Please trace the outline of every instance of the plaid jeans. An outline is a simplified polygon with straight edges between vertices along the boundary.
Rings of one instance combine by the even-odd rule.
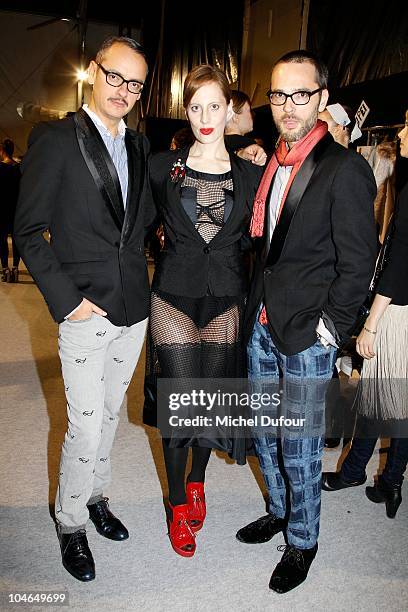
[[[333,373],[337,349],[331,347],[325,348],[319,341],[300,353],[289,356],[282,354],[274,344],[267,326],[260,323],[257,318],[247,350],[249,377],[252,391],[271,392],[279,390],[281,400],[279,406],[271,404],[262,410],[263,415],[295,419],[304,418],[304,427],[281,425],[274,427],[255,427],[252,433],[256,450],[269,495],[269,512],[280,518],[288,518],[286,537],[289,544],[300,549],[312,548],[317,542],[319,531],[321,496],[321,462],[324,440],[325,394]]]

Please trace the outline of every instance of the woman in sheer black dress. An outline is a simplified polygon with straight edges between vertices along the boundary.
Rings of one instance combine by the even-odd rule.
[[[251,215],[252,204],[262,169],[227,152],[224,142],[224,128],[231,109],[231,94],[226,76],[220,69],[201,64],[191,71],[185,81],[183,102],[195,139],[192,145],[181,150],[164,152],[153,157],[151,165],[151,187],[164,229],[164,247],[155,271],[152,288],[147,381],[154,373],[164,378],[235,378],[243,375],[244,355],[241,344],[241,321],[247,286],[247,273],[244,263],[243,245]],[[162,432],[164,455],[169,486],[170,518],[170,540],[175,551],[184,556],[192,556],[195,551],[195,532],[201,528],[205,515],[204,480],[206,468],[212,448],[225,450],[240,463],[245,463],[245,442],[220,437],[196,438],[192,435],[182,439],[173,432]],[[156,425],[155,406],[147,383],[144,422]],[[192,449],[192,469],[186,480],[185,471],[190,445]]]

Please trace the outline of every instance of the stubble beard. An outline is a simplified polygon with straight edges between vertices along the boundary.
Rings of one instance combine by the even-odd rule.
[[[296,130],[285,131],[283,120],[288,118],[291,116],[286,116],[276,123],[277,129],[282,139],[289,143],[297,142],[303,138],[313,129],[316,124],[318,117],[318,108],[316,108],[312,115],[306,119],[301,119],[293,115],[293,119],[294,118],[301,122],[300,127]]]

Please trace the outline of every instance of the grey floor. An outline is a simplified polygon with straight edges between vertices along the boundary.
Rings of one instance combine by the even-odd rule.
[[[269,576],[281,555],[275,548],[284,541],[280,535],[267,544],[255,546],[242,545],[233,537],[237,529],[264,513],[261,478],[254,459],[246,467],[238,467],[223,456],[213,453],[208,469],[207,488],[208,519],[198,538],[197,554],[191,559],[181,558],[172,551],[167,537],[162,499],[165,488],[159,440],[155,431],[141,425],[142,387],[144,360],[140,362],[123,409],[113,451],[114,482],[107,493],[113,510],[128,526],[131,536],[128,541],[117,543],[103,539],[89,526],[88,537],[96,562],[97,579],[88,585],[76,581],[61,566],[59,549],[48,505],[55,495],[59,452],[65,429],[65,403],[56,348],[56,329],[36,287],[25,272],[17,285],[0,284],[0,399],[1,421],[0,455],[1,467],[0,486],[1,522],[0,541],[1,590],[0,610],[57,610],[56,606],[9,605],[9,593],[68,592],[70,610],[108,611],[137,610],[147,611],[216,610],[262,611],[266,609],[305,612],[317,609],[339,611],[408,610],[408,492],[406,483],[403,490],[404,500],[395,520],[386,519],[384,505],[377,506],[366,499],[363,487],[336,493],[323,493],[320,548],[306,583],[287,595],[277,595],[268,589]],[[325,450],[324,467],[333,470],[340,460],[341,450]],[[368,467],[369,480],[377,472],[382,456],[377,450]]]

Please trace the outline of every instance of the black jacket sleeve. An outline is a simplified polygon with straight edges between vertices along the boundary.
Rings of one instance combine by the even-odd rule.
[[[57,199],[63,187],[64,157],[63,148],[58,138],[59,134],[55,126],[43,123],[35,127],[30,135],[27,152],[22,163],[22,175],[14,225],[14,235],[20,253],[30,273],[41,291],[54,319],[60,321],[81,303],[82,297],[72,280],[63,272],[50,244],[44,236],[44,232],[50,229]]]
[[[327,302],[322,310],[333,323],[340,343],[347,340],[360,306],[365,301],[375,264],[377,243],[374,216],[374,201],[376,194],[376,185],[372,171],[367,162],[357,153],[350,151],[336,172],[331,189],[331,215],[332,239],[335,245],[336,257],[335,270],[337,275],[330,288]]]
[[[150,183],[150,169],[152,157],[150,151],[150,144],[147,138],[143,136],[143,143],[147,166],[146,178],[147,182],[146,189],[146,195],[144,201],[144,218],[145,236],[154,228],[158,225],[158,213]]]
[[[376,288],[376,292],[384,296],[392,298],[392,301],[401,305],[408,304],[408,183],[402,190],[398,201],[393,236],[392,234],[389,256]]]

